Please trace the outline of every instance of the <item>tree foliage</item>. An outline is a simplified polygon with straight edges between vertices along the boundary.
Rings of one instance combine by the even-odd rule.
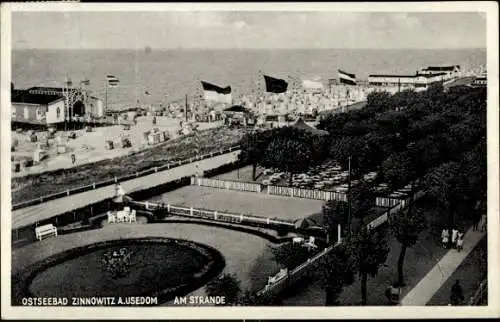
[[[283,127],[276,131],[265,151],[264,157],[262,161],[262,165],[269,168],[275,168],[287,173],[290,175],[290,184],[292,179],[292,175],[305,171],[310,167],[322,161],[320,160],[314,159],[314,150],[313,148],[314,136],[302,130],[291,127]]]
[[[366,305],[367,301],[367,276],[376,277],[380,267],[385,263],[390,249],[386,238],[381,231],[371,231],[367,229],[363,229],[351,235],[346,241],[346,244],[349,248],[349,253],[353,255],[354,262],[361,280],[361,285],[362,305]]]
[[[241,284],[237,277],[231,274],[224,274],[213,279],[207,283],[205,290],[207,296],[221,296],[225,297],[226,304],[231,305],[236,303],[240,295],[241,291]]]
[[[427,225],[425,215],[421,208],[412,208],[403,210],[392,216],[389,221],[392,233],[401,245],[401,250],[398,261],[398,284],[403,287],[404,281],[403,268],[406,251],[408,247],[413,247],[416,243],[420,234],[427,228]]]
[[[349,248],[343,244],[339,244],[333,250],[323,257],[319,263],[319,268],[318,272],[320,283],[326,294],[326,306],[337,305],[338,296],[340,295],[344,287],[351,285],[354,281],[356,272],[355,267],[354,256],[349,252]]]

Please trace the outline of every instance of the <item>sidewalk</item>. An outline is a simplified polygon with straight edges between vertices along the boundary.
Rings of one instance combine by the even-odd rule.
[[[427,274],[401,301],[401,306],[424,306],[430,301],[433,296],[447,280],[471,252],[478,243],[484,237],[485,233],[480,231],[473,231],[471,227],[464,237],[464,243],[463,250],[460,252],[454,249],[449,250],[442,258]]]
[[[53,200],[29,207],[16,210],[12,212],[12,229],[20,228],[51,217],[94,203],[107,199],[113,196],[115,187],[112,185]],[[239,151],[234,152],[195,162],[135,179],[120,183],[126,192],[132,192],[149,188],[190,175],[195,173],[197,164],[204,170],[208,170],[236,161]]]

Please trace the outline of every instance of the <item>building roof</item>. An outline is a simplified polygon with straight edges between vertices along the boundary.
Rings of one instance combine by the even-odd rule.
[[[292,127],[306,131],[311,133],[315,135],[326,135],[329,133],[326,131],[320,130],[306,124],[304,120],[301,118],[299,118],[292,126]]]
[[[451,65],[449,66],[429,66],[426,68],[421,71],[452,71],[456,68],[460,69],[460,65]]]
[[[24,103],[33,104],[46,105],[53,102],[57,101],[63,98],[62,95],[38,94],[33,94],[26,90],[12,90],[11,93],[11,103]]]
[[[240,105],[234,105],[228,108],[224,109],[224,112],[236,112],[245,113],[249,113],[249,110],[244,107]]]
[[[388,78],[386,77],[401,78],[414,78],[417,76],[415,75],[404,75],[386,74],[370,74],[369,77],[381,77]]]

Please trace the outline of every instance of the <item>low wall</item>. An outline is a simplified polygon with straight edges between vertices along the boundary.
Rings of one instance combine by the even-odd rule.
[[[294,187],[276,186],[271,185],[267,187],[268,194],[285,196],[301,198],[321,200],[325,200],[326,201],[330,200],[343,201],[347,202],[347,194],[338,192],[321,190],[314,190],[298,188]]]
[[[142,209],[149,211],[156,211],[161,215],[175,215],[185,217],[208,220],[218,222],[232,223],[241,225],[258,226],[271,229],[295,230],[295,226],[292,220],[277,219],[243,214],[220,212],[211,210],[165,204],[135,201],[131,200],[129,203],[131,207]]]

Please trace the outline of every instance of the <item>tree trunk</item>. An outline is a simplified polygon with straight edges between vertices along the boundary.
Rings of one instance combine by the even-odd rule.
[[[291,186],[292,185],[293,173],[294,172],[290,172],[289,175],[289,186]]]
[[[252,175],[252,180],[255,181],[256,179],[256,172],[257,164],[253,164]]]
[[[400,287],[405,285],[404,282],[403,269],[405,256],[407,248],[407,245],[402,243],[401,250],[398,261],[398,286],[400,286]]]
[[[361,280],[361,287],[362,305],[366,305],[367,301],[367,273],[362,273]]]
[[[337,295],[336,293],[333,289],[329,288],[328,288],[324,291],[326,292],[326,301],[325,305],[328,306],[334,306],[336,303]]]

